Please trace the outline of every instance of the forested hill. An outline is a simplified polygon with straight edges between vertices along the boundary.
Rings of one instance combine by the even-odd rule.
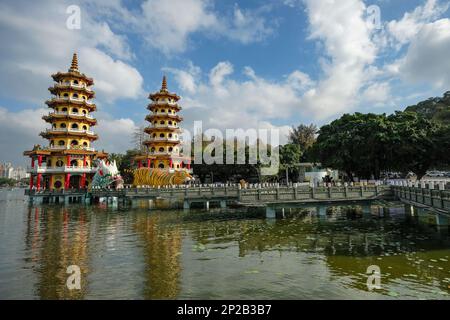
[[[450,91],[447,91],[443,97],[430,98],[424,101],[420,102],[416,105],[410,106],[404,110],[418,113],[429,119],[435,120],[437,122],[443,123],[450,126]]]

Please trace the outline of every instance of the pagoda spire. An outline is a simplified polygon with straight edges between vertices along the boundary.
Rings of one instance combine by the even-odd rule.
[[[78,64],[77,53],[74,53],[73,56],[70,69],[69,68],[69,72],[78,72]]]
[[[167,82],[165,74],[163,77],[161,90],[159,91],[163,92],[166,92],[167,90]]]

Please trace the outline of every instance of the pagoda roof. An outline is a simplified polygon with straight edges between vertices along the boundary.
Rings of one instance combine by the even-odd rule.
[[[181,129],[177,127],[178,128],[172,127],[146,127],[145,129],[144,127],[144,132],[150,134],[154,132],[169,132],[167,131],[174,132],[181,132]]]
[[[53,112],[53,113],[48,114],[43,116],[42,119],[49,123],[51,123],[55,120],[68,119],[72,119],[77,120],[77,122],[90,124],[88,125],[93,126],[97,124],[97,120],[94,118],[86,117],[85,115],[79,114],[79,115],[67,113],[66,114],[58,113]]]
[[[62,91],[68,91],[66,90],[72,91],[81,92],[87,95],[89,99],[91,99],[95,97],[95,93],[94,91],[82,86],[73,85],[68,83],[67,84],[63,83],[62,84],[58,83],[56,83],[53,87],[49,87],[48,89],[51,93],[56,95]]]
[[[133,158],[135,160],[145,160],[149,159],[154,160],[167,160],[172,159],[187,160],[191,161],[192,158],[190,156],[180,155],[174,155],[166,154],[162,155],[142,154],[140,155],[138,155]]]
[[[79,106],[81,105],[91,111],[95,111],[97,106],[93,103],[89,103],[88,101],[80,99],[80,100],[64,98],[59,98],[55,97],[45,102],[49,107],[52,107],[58,105],[74,105]]]
[[[176,115],[170,114],[149,114],[151,115],[147,115],[145,119],[146,120],[150,122],[154,120],[155,119],[170,119],[179,121],[183,121],[183,119],[181,116],[174,114]]]
[[[62,137],[73,136],[84,137],[91,141],[94,141],[98,139],[98,135],[94,133],[88,133],[85,131],[81,131],[63,130],[65,131],[59,130],[48,129],[45,131],[40,133],[40,136],[47,139]]]
[[[157,92],[151,93],[149,96],[150,99],[154,101],[155,99],[167,97],[173,98],[177,102],[180,98],[177,94],[169,92],[167,88],[167,82],[165,74],[163,77],[161,89]]]
[[[178,111],[182,110],[182,107],[176,103],[163,102],[159,102],[157,103],[156,102],[148,104],[147,109],[151,111],[154,111],[155,109],[162,108],[170,108],[175,109],[178,113]]]
[[[51,155],[52,151],[47,149],[32,149],[34,150],[24,151],[23,154],[25,156],[42,155]]]
[[[79,72],[78,67],[78,60],[76,52],[75,54],[74,52],[70,68],[67,72],[58,72],[54,74],[52,74],[52,78],[56,81],[60,81],[61,79],[68,78],[82,79],[83,80],[89,85],[93,85],[94,82],[92,78],[88,77],[84,74]]]

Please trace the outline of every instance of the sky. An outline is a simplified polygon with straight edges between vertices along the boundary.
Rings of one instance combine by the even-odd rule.
[[[346,113],[361,112],[390,113],[450,90],[450,2],[443,0],[271,0],[265,1],[163,0],[104,0],[88,1],[43,0],[37,1],[1,0],[0,8],[0,162],[8,161],[18,165],[28,163],[21,153],[36,144],[47,145],[38,133],[48,126],[40,117],[50,112],[44,101],[51,97],[48,89],[52,84],[51,74],[69,69],[73,51],[78,53],[80,71],[94,78],[96,95],[98,125],[94,129],[100,137],[93,147],[110,152],[122,152],[133,147],[132,135],[136,128],[144,125],[149,93],[159,90],[163,74],[167,75],[169,90],[180,94],[184,129],[192,130],[194,121],[202,121],[203,129],[279,129],[282,143],[292,126],[314,123],[321,126]],[[80,9],[80,28],[69,28],[73,19],[73,4]]]

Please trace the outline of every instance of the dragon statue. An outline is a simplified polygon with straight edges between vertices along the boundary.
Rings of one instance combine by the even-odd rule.
[[[117,168],[115,159],[112,163],[106,162],[102,159],[96,161],[97,166],[97,170],[93,178],[89,188],[105,188],[111,186],[117,189],[122,189],[124,182]]]
[[[184,170],[174,171],[170,171],[161,169],[153,168],[141,168],[134,170],[133,176],[134,174],[133,186],[153,186],[176,185],[180,185],[190,181],[192,181],[195,179],[188,172]]]

